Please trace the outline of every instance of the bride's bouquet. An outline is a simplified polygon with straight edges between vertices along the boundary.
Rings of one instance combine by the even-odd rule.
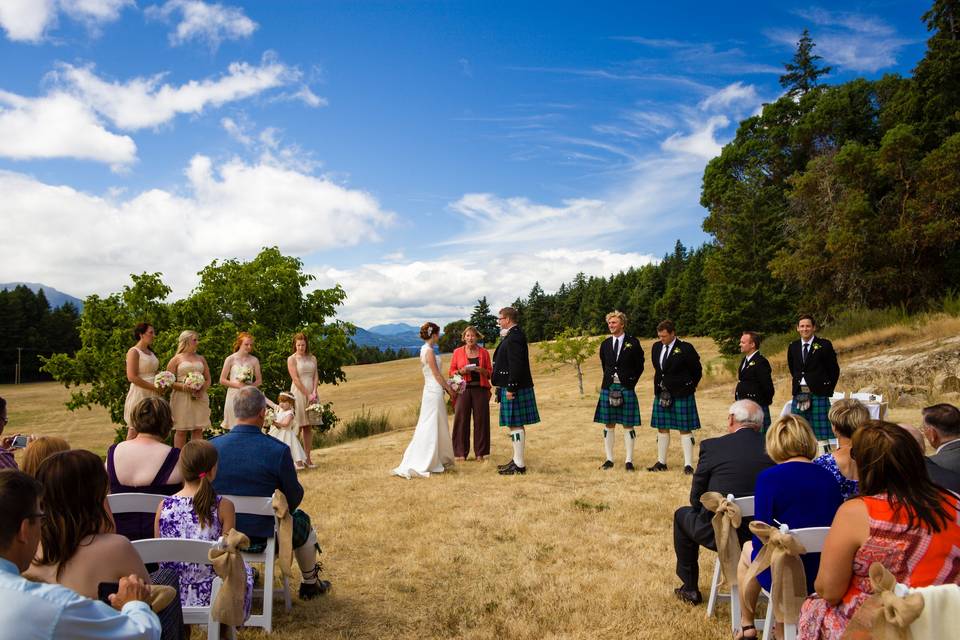
[[[448,379],[448,382],[457,394],[461,393],[465,387],[465,381],[463,377],[459,374],[455,374],[454,376]]]
[[[253,383],[254,379],[254,372],[252,367],[245,365],[243,365],[238,368],[238,375],[237,380],[242,383],[247,384]]]
[[[166,391],[171,387],[176,380],[176,376],[171,372],[167,371],[163,371],[156,374],[154,378],[154,387],[160,391]]]
[[[185,376],[183,383],[186,387],[192,391],[197,391],[201,389],[205,382],[203,374],[195,371],[192,371]]]

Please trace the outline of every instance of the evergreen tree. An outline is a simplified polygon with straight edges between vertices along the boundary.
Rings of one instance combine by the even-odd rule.
[[[794,98],[807,94],[817,86],[819,77],[830,73],[832,67],[824,66],[818,66],[821,56],[813,54],[815,44],[805,28],[797,45],[797,49],[791,62],[785,63],[786,73],[779,78],[780,86],[787,90],[787,96]]]
[[[484,337],[483,344],[493,344],[499,334],[499,328],[497,322],[497,316],[492,314],[485,296],[478,300],[470,317],[469,323],[477,328]]]

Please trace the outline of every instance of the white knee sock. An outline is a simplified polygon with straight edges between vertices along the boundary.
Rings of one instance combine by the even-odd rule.
[[[634,428],[624,428],[624,440],[626,452],[625,462],[633,463],[633,456],[635,440],[636,436]]]
[[[606,459],[612,461],[614,457],[614,441],[615,429],[613,425],[603,428],[604,450],[605,448]]]
[[[307,540],[304,544],[294,550],[296,561],[303,575],[303,581],[307,583],[312,583],[316,581],[316,577],[312,573],[316,563],[316,553],[315,546],[317,542],[315,531],[311,530]],[[306,576],[310,574],[309,578]]]
[[[658,433],[657,440],[657,460],[662,464],[666,464],[667,453],[669,445],[670,439],[669,433]]]
[[[514,453],[513,460],[517,467],[525,467],[524,456],[525,430],[522,428],[518,429],[514,429],[510,430]]]
[[[693,457],[694,437],[690,434],[683,434],[681,437],[681,441],[683,452],[685,466],[693,466],[692,461]]]

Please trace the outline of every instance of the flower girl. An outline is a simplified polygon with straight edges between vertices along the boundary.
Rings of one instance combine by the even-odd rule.
[[[295,400],[293,395],[288,392],[281,392],[278,397],[278,403],[273,403],[268,400],[268,404],[275,410],[275,418],[269,431],[269,435],[287,444],[290,449],[297,470],[305,468],[307,459],[305,451],[297,436],[298,426],[294,421],[294,408]]]

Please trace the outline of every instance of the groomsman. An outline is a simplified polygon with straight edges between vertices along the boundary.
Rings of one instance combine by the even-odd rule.
[[[498,473],[504,475],[525,474],[526,468],[524,459],[525,437],[525,426],[540,422],[534,391],[527,342],[524,334],[518,324],[518,313],[515,308],[505,307],[499,311],[498,322],[502,339],[493,356],[493,372],[491,380],[492,384],[497,387],[497,397],[500,404],[499,417],[499,426],[508,428],[513,446],[513,457],[511,461],[498,467]]]
[[[754,401],[762,407],[764,416],[761,433],[765,433],[771,424],[770,408],[775,392],[772,376],[772,370],[768,360],[758,351],[761,339],[757,333],[752,331],[744,331],[740,339],[740,351],[744,356],[740,363],[738,371],[738,383],[735,390],[735,400],[749,399]]]
[[[832,436],[831,424],[828,419],[832,396],[840,374],[836,353],[830,341],[816,336],[816,324],[812,315],[803,315],[799,318],[797,328],[800,338],[789,345],[787,354],[788,366],[792,376],[792,396],[791,412],[805,418],[811,426],[818,440],[829,440]]]
[[[617,423],[623,425],[626,452],[625,471],[634,471],[633,459],[634,443],[636,436],[634,427],[641,424],[639,408],[635,387],[644,369],[644,353],[638,339],[625,333],[626,315],[618,310],[606,314],[606,322],[611,335],[600,344],[599,354],[603,375],[600,395],[593,422],[604,424],[603,436],[606,459],[600,468],[606,470],[613,467],[615,427]]]
[[[694,394],[703,374],[699,356],[693,345],[677,338],[674,323],[665,319],[657,327],[659,341],[654,343],[651,352],[651,359],[655,370],[654,395],[651,426],[658,429],[657,444],[657,462],[646,470],[655,472],[667,470],[666,460],[671,430],[679,430],[684,459],[684,473],[691,476],[694,470],[692,464],[694,440],[691,432],[701,427]]]

